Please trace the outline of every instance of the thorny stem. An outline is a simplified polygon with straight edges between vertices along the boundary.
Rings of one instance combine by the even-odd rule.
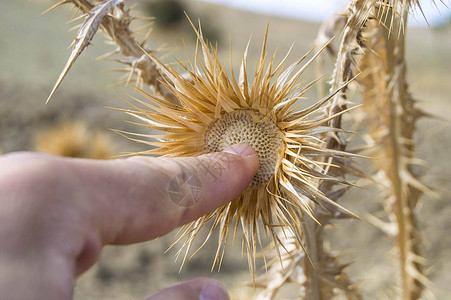
[[[370,134],[376,146],[375,150],[377,159],[374,163],[382,172],[391,186],[386,208],[396,229],[392,234],[396,236],[401,282],[401,299],[406,300],[420,299],[425,286],[428,281],[423,272],[419,252],[420,236],[418,230],[416,217],[414,211],[421,191],[427,190],[416,178],[411,168],[411,162],[414,157],[414,148],[413,137],[416,119],[422,114],[415,108],[415,103],[408,91],[406,75],[405,48],[405,31],[408,14],[408,7],[401,9],[396,6],[387,8],[382,2],[375,6],[373,11],[374,21],[368,25],[364,32],[368,41],[368,48],[362,62],[362,69],[367,70],[368,74],[362,78],[360,83],[364,96],[364,109],[367,113],[367,117]],[[373,114],[375,107],[380,113]],[[383,15],[383,18],[377,17]]]
[[[339,288],[344,291],[347,299],[360,299],[360,296],[352,288],[351,282],[343,270],[344,266],[340,266],[336,259],[326,252],[323,241],[324,231],[325,227],[335,216],[325,212],[321,209],[315,206],[315,216],[320,224],[311,219],[307,218],[303,224],[303,230],[305,237],[305,244],[306,250],[313,263],[304,260],[304,271],[307,279],[305,283],[306,299],[320,300],[325,299],[330,299],[334,294],[334,288]],[[349,13],[337,57],[334,73],[331,82],[331,92],[348,81],[352,78],[353,55],[355,54],[355,42],[358,38],[359,28],[357,25],[360,18],[359,13],[365,4],[365,0],[361,1],[357,0],[352,3],[349,8]],[[347,85],[334,97],[328,112],[329,115],[334,115],[347,109],[347,99],[346,95]],[[326,138],[326,148],[329,149],[344,151],[346,147],[346,141],[341,132],[331,132]],[[327,174],[336,177],[344,177],[345,172],[345,168],[336,168],[332,167],[325,170]],[[319,188],[325,194],[331,192],[335,183],[325,180],[320,183]],[[338,129],[342,129],[342,117],[341,115],[331,120],[330,126]],[[329,162],[334,165],[343,165],[337,158],[332,158]],[[337,201],[338,197],[332,200]]]
[[[313,300],[323,300],[330,299],[337,295],[337,291],[341,291],[348,300],[358,300],[362,298],[355,290],[349,278],[344,272],[346,265],[342,265],[324,246],[324,227],[334,219],[350,217],[338,211],[331,205],[323,204],[328,212],[317,206],[312,207],[316,221],[312,218],[306,217],[302,225],[303,242],[308,259],[303,255],[302,259],[294,260],[300,253],[294,254],[289,258],[283,259],[283,263],[289,265],[296,264],[302,273],[302,281],[296,280],[301,287],[299,293],[304,299]],[[367,0],[356,0],[351,3],[342,35],[339,51],[333,52],[336,56],[336,63],[330,90],[333,91],[342,86],[352,78],[352,70],[359,47],[360,31],[364,9],[368,4]],[[347,85],[340,92],[336,94],[327,112],[330,117],[347,110],[347,98],[346,93]],[[333,150],[345,151],[346,141],[341,132],[330,132],[325,138],[325,148]],[[331,165],[336,165],[341,167],[330,167],[324,170],[327,175],[344,178],[346,170],[346,160],[336,157],[328,161]],[[324,179],[319,185],[319,189],[332,200],[337,201],[346,189],[334,189],[335,183]],[[276,287],[266,285],[266,290],[256,299],[273,299],[277,291],[286,281],[281,280]],[[329,125],[334,128],[341,129],[342,125],[341,115],[331,120]],[[335,26],[342,22],[331,22]],[[289,272],[278,271],[289,275]]]
[[[310,218],[306,218],[305,222],[302,227],[304,235],[304,243],[308,254],[311,260],[311,261],[303,259],[303,269],[305,274],[306,280],[304,284],[305,286],[305,291],[306,299],[318,300],[323,298],[321,294],[321,279],[319,275],[320,270],[319,270],[321,262],[320,261],[322,254],[323,256],[322,241],[322,234],[319,234],[319,232],[321,225],[316,224],[314,220]]]
[[[132,70],[135,70],[138,74],[138,79],[143,81],[143,83],[154,88],[156,92],[169,102],[175,104],[179,104],[177,98],[167,89],[163,83],[165,79],[160,73],[156,65],[148,56],[152,51],[148,50],[143,51],[142,47],[144,43],[139,43],[135,40],[134,35],[129,26],[133,18],[130,14],[130,10],[125,8],[124,4],[120,3],[118,6],[120,10],[120,17],[112,16],[105,18],[102,22],[102,27],[110,37],[118,46],[117,52],[126,57],[120,61],[131,66]],[[71,3],[86,15],[96,6],[91,0],[66,0]]]
[[[391,207],[395,216],[398,228],[397,242],[399,254],[402,288],[402,299],[407,300],[417,299],[422,295],[423,285],[417,275],[422,274],[422,265],[414,259],[419,256],[418,252],[419,240],[416,234],[417,227],[414,212],[419,191],[407,184],[403,175],[405,168],[409,168],[405,163],[405,156],[413,157],[413,143],[403,143],[402,139],[411,141],[413,139],[414,123],[415,119],[412,115],[415,111],[412,100],[407,90],[405,55],[405,32],[398,30],[397,26],[406,26],[407,14],[401,22],[394,22],[393,32],[402,32],[399,37],[394,33],[384,35],[387,39],[387,53],[392,55],[388,55],[386,68],[390,79],[387,83],[388,87],[392,86],[390,106],[390,123],[389,144],[391,148],[393,165],[391,174],[387,174],[391,180],[395,197]]]

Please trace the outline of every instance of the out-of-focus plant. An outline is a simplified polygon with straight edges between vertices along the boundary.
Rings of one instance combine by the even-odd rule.
[[[88,127],[88,125],[80,121],[68,121],[46,128],[41,129],[35,134],[33,150],[62,156],[83,158],[100,159],[110,159],[113,155],[113,150],[114,146],[110,138],[104,133],[98,130],[93,130]]]

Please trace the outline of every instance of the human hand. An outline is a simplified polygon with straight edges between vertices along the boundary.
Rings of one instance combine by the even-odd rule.
[[[35,153],[14,153],[0,156],[0,298],[9,300],[40,299],[72,299],[75,278],[95,264],[104,245],[123,245],[150,240],[167,233],[175,228],[198,218],[231,201],[247,187],[258,167],[258,159],[254,150],[246,145],[236,145],[224,152],[209,154],[194,158],[159,158],[137,157],[104,161],[67,158]],[[184,282],[156,293],[148,299],[229,299],[226,290],[216,281],[201,278]],[[189,205],[175,201],[168,191],[169,182],[174,179],[193,175],[202,188],[202,193]],[[221,167],[219,173],[207,168],[213,164]]]

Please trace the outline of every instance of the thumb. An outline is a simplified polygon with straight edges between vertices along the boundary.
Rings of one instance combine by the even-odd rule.
[[[216,281],[211,279],[202,278],[186,281],[175,285],[160,291],[145,300],[169,300],[167,299],[176,300],[228,300],[230,299],[228,294],[224,287]]]

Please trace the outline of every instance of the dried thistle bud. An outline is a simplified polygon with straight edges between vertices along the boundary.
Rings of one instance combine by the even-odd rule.
[[[70,122],[66,122],[44,129],[38,131],[34,139],[34,150],[38,151],[62,156],[83,158],[100,159],[108,159],[113,156],[112,147],[112,142],[109,137],[105,133],[95,130],[90,130],[88,126],[84,123],[79,121],[72,121]]]
[[[133,110],[123,110],[146,122],[144,126],[165,132],[165,134],[147,135],[153,142],[145,142],[158,147],[143,153],[170,156],[195,156],[206,153],[220,151],[233,144],[248,143],[257,151],[260,161],[260,167],[249,187],[238,197],[230,203],[184,227],[180,238],[186,238],[186,257],[195,237],[207,221],[214,219],[213,228],[219,226],[219,240],[215,263],[220,265],[232,221],[236,217],[235,229],[241,221],[244,244],[247,251],[250,271],[253,275],[257,243],[262,246],[259,224],[261,220],[267,237],[271,236],[277,246],[280,241],[278,228],[291,231],[302,244],[301,223],[304,217],[314,218],[312,211],[312,203],[328,203],[333,207],[349,212],[326,197],[317,187],[321,180],[337,180],[325,174],[323,166],[330,166],[323,157],[352,155],[347,153],[325,149],[320,137],[325,133],[336,131],[328,126],[328,122],[335,117],[324,114],[325,107],[338,90],[309,107],[299,110],[298,105],[301,98],[313,83],[301,88],[299,78],[321,51],[299,68],[307,54],[284,70],[285,57],[279,65],[274,65],[274,56],[267,62],[268,54],[266,50],[267,29],[260,57],[255,71],[253,84],[249,84],[246,62],[247,48],[244,54],[238,81],[234,78],[233,69],[229,78],[223,64],[218,61],[216,50],[205,43],[200,28],[197,33],[203,56],[203,61],[198,57],[192,62],[179,61],[181,66],[166,65],[157,59],[152,58],[167,79],[167,85],[180,102],[180,106],[170,104],[162,99],[142,92],[150,101],[137,100],[143,107],[133,105]],[[178,68],[189,73],[189,78],[179,73]]]

